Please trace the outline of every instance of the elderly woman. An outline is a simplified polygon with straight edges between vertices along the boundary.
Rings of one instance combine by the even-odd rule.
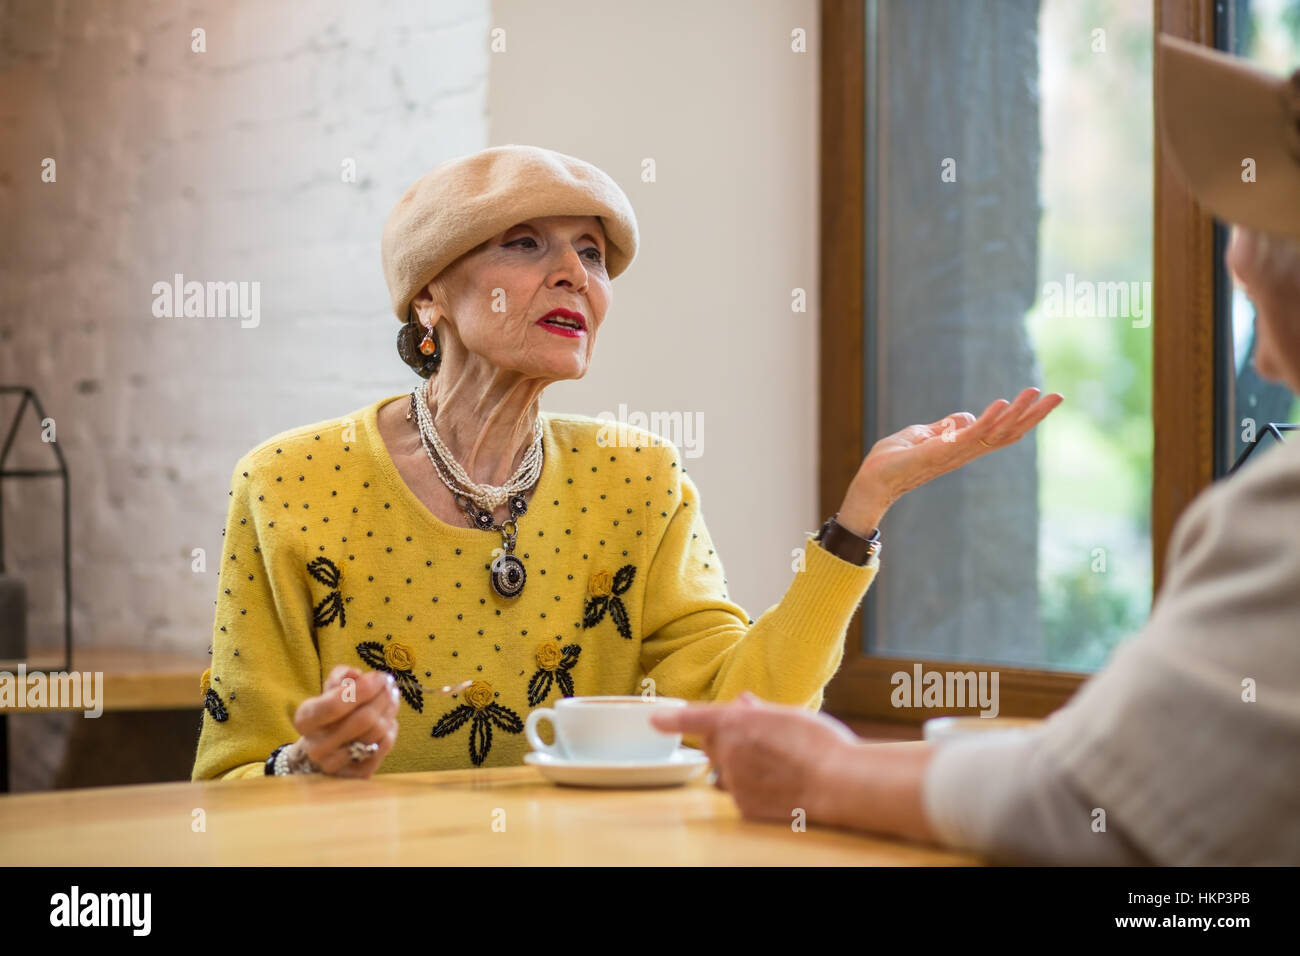
[[[729,707],[697,708],[652,718],[661,728],[697,733],[745,815],[789,823],[793,807],[805,808],[806,819],[975,850],[1003,862],[1099,864],[1300,864],[1300,441],[1294,440],[1203,492],[1182,515],[1171,537],[1168,573],[1148,624],[1041,727],[985,733],[934,747],[928,743],[869,744],[832,719],[765,705],[747,696]],[[1165,142],[1199,200],[1220,217],[1237,223],[1225,260],[1256,306],[1256,367],[1261,376],[1300,392],[1300,70],[1286,85],[1229,57],[1161,36],[1161,112]],[[1241,180],[1241,157],[1255,157],[1262,172],[1257,183]]]
[[[628,199],[607,174],[573,157],[534,147],[505,146],[444,163],[415,183],[398,202],[386,226],[381,250],[403,357],[422,377],[409,394],[390,395],[348,415],[277,434],[244,455],[233,470],[209,670],[202,679],[206,706],[193,779],[316,771],[345,776],[522,763],[527,713],[562,696],[654,693],[696,700],[728,700],[748,689],[768,699],[815,709],[842,656],[846,626],[877,571],[880,517],[898,495],[991,449],[1017,440],[1061,400],[1029,389],[1013,402],[995,401],[978,420],[965,412],[882,440],[864,461],[836,515],[807,546],[805,565],[782,600],[754,622],[730,599],[722,565],[701,513],[700,496],[676,447],[655,434],[630,429],[626,443],[607,444],[600,419],[540,411],[539,400],[547,384],[584,376],[612,300],[612,279],[625,270],[636,253],[637,228]]]

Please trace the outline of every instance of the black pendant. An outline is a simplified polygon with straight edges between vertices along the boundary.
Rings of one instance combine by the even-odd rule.
[[[521,560],[511,553],[505,553],[492,562],[491,583],[496,592],[503,597],[509,598],[516,597],[522,591],[526,578],[525,568]]]

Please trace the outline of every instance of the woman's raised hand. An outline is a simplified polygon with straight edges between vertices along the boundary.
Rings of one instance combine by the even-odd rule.
[[[909,426],[876,442],[862,463],[840,510],[839,523],[851,530],[865,535],[879,525],[881,516],[902,495],[940,475],[956,469],[993,450],[1015,443],[1064,400],[1058,392],[1041,395],[1037,388],[1026,388],[1011,403],[1002,398],[990,404],[978,419],[968,412],[953,413],[936,422]]]
[[[375,772],[395,742],[398,731],[397,713],[400,697],[391,675],[381,671],[362,672],[356,668],[340,665],[335,667],[323,685],[322,694],[303,701],[295,712],[293,724],[302,736],[296,744],[325,774],[367,778]],[[379,749],[360,762],[352,762],[348,746],[354,741],[379,744]]]

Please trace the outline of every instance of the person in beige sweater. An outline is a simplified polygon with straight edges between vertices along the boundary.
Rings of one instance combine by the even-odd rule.
[[[1037,727],[982,733],[943,743],[864,743],[833,718],[764,704],[751,696],[722,708],[697,705],[654,719],[659,727],[697,734],[744,816],[789,822],[794,808],[803,808],[808,820],[971,850],[1002,863],[1190,865],[1300,864],[1300,439],[1256,453],[1243,470],[1203,491],[1183,513],[1171,536],[1166,580],[1148,621],[1066,705]],[[1235,227],[1225,260],[1256,306],[1256,367],[1261,376],[1300,392],[1300,72],[1282,82],[1226,55],[1161,36],[1158,108],[1166,147],[1200,203]],[[1258,182],[1241,181],[1242,156],[1257,160]]]

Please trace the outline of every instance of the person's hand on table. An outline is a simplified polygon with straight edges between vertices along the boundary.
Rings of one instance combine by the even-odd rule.
[[[717,775],[716,786],[731,793],[742,815],[751,819],[791,821],[793,810],[801,807],[811,820],[835,763],[859,740],[848,727],[831,716],[797,707],[767,704],[748,692],[729,704],[691,704],[681,708],[664,709],[651,715],[651,723],[661,731],[693,734],[710,758]]]
[[[323,685],[321,694],[303,701],[296,710],[293,721],[302,738],[294,745],[320,767],[322,773],[341,776],[367,778],[376,771],[395,742],[398,731],[397,715],[400,698],[392,676],[382,671],[363,671],[340,664],[333,669]],[[354,741],[379,744],[378,750],[361,762],[352,762],[348,747]],[[344,695],[349,678],[356,693]]]
[[[806,821],[926,842],[937,841],[923,808],[923,782],[933,747],[926,741],[872,743],[860,740],[845,724],[826,714],[809,712],[803,708],[766,703],[747,691],[729,704],[690,704],[683,708],[664,709],[650,716],[653,725],[663,731],[688,733],[698,740],[717,770],[717,786],[731,793],[742,816],[755,820],[791,822],[795,810],[803,809]]]

